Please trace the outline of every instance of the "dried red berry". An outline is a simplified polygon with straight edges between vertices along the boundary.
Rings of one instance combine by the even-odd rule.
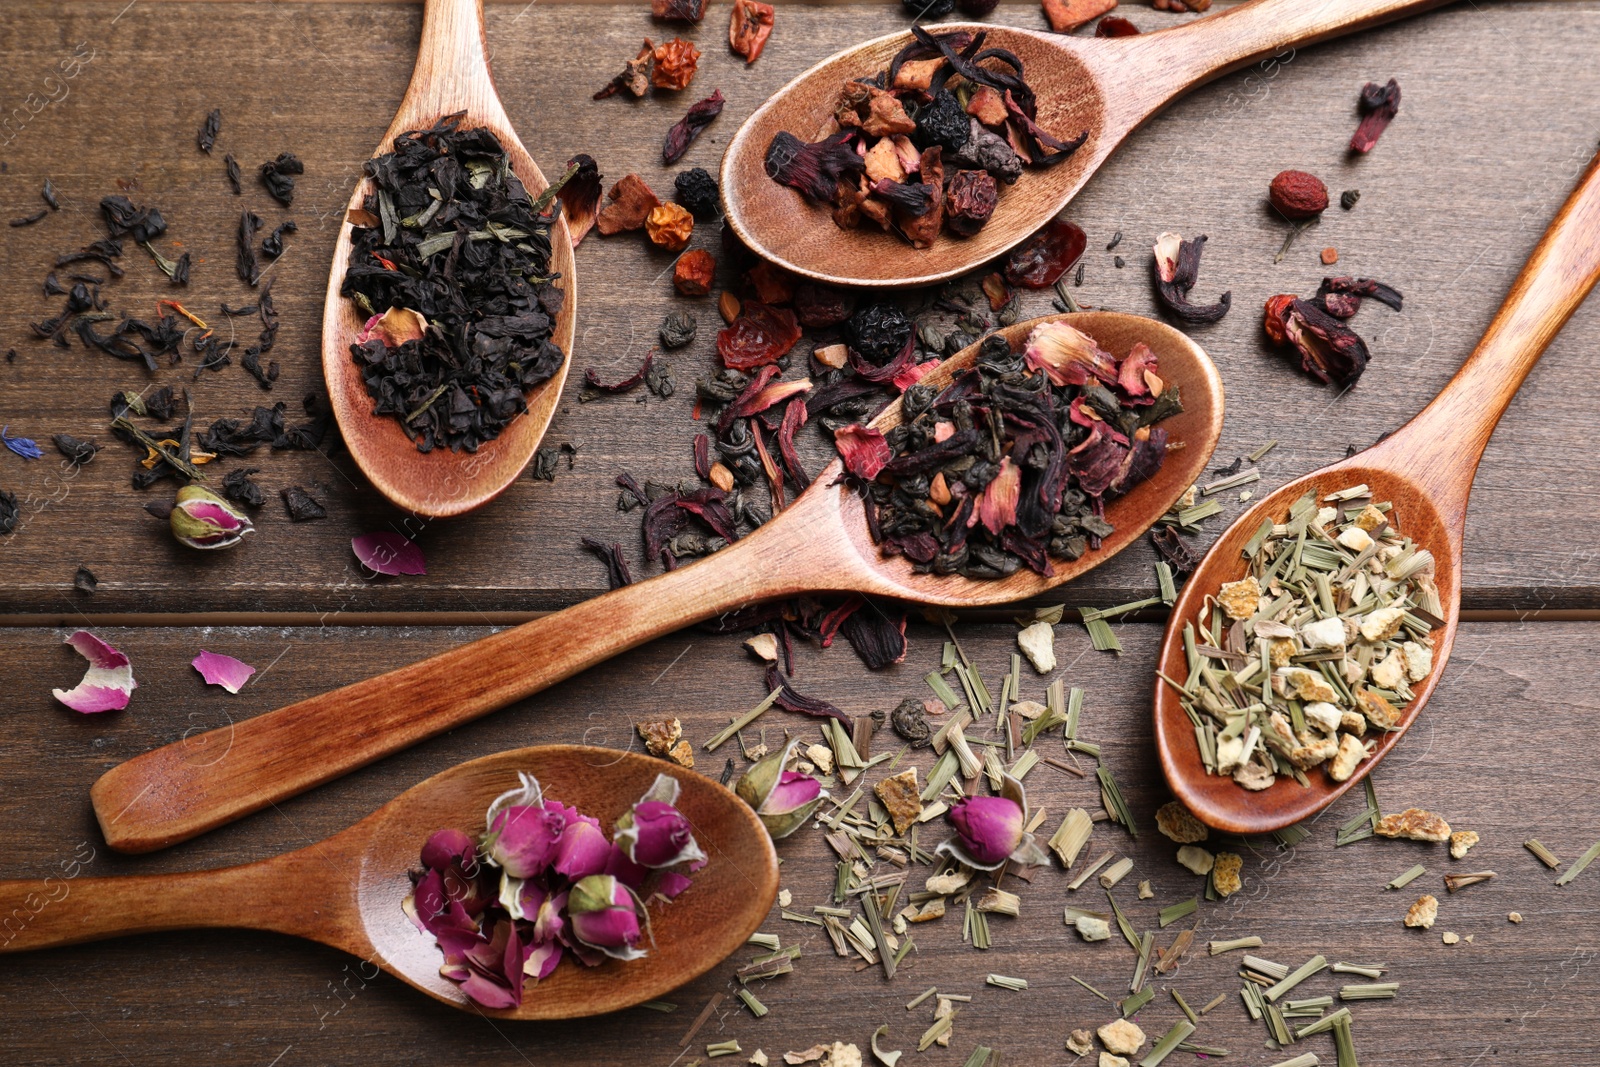
[[[753,301],[744,303],[738,316],[717,334],[717,348],[725,367],[735,370],[747,370],[773,363],[788,352],[800,338],[801,331],[794,313],[788,309],[776,308]]]
[[[1391,78],[1386,84],[1368,83],[1363,88],[1359,103],[1362,118],[1350,142],[1350,150],[1359,153],[1366,153],[1374,147],[1382,133],[1397,114],[1400,101],[1400,89],[1396,80]]]
[[[971,237],[978,233],[988,221],[998,202],[998,185],[992,174],[981,170],[958,170],[950,180],[946,190],[945,219],[947,227],[958,236]]]
[[[1303,220],[1317,216],[1328,207],[1329,201],[1328,191],[1324,183],[1314,175],[1303,171],[1286,170],[1279,173],[1271,182],[1269,188],[1269,199],[1274,209],[1289,220]]]
[[[775,19],[775,10],[772,5],[753,0],[734,0],[729,29],[729,43],[732,51],[745,58],[747,65],[755,62],[762,52],[772,31]]]
[[[715,260],[711,253],[703,249],[694,249],[681,256],[675,265],[673,284],[678,293],[685,296],[695,297],[708,295],[714,278],[715,270]]]
[[[675,38],[653,49],[654,67],[650,83],[656,88],[670,90],[682,90],[689,85],[696,71],[701,54],[692,43],[681,38]]]
[[[1118,0],[1042,0],[1042,8],[1052,30],[1058,33],[1067,33],[1103,14],[1115,7]]]
[[[1078,261],[1086,247],[1087,238],[1084,231],[1073,223],[1056,218],[1008,255],[1004,271],[1005,277],[1011,284],[1033,289],[1048,288]]]
[[[1280,345],[1288,343],[1286,330],[1287,316],[1290,305],[1298,298],[1292,294],[1280,294],[1269,298],[1265,305],[1263,323],[1264,331],[1273,342]]]

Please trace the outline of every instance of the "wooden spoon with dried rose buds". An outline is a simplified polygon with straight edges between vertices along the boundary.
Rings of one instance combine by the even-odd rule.
[[[559,744],[507,751],[455,766],[406,791],[360,822],[323,842],[253,863],[224,869],[123,877],[0,881],[0,913],[26,920],[0,944],[0,953],[33,950],[138,933],[216,928],[260,929],[295,935],[342,949],[454,1008],[521,1020],[576,1018],[620,1010],[658,997],[708,971],[742,945],[765,919],[778,891],[777,859],[769,834],[751,807],[713,780],[637,753]],[[433,936],[419,931],[403,908],[421,847],[431,831],[446,827],[479,827],[491,801],[517,784],[519,772],[539,778],[547,797],[594,816],[608,829],[664,773],[680,784],[675,805],[688,820],[707,862],[668,907],[650,909],[653,941],[641,958],[589,968],[568,960],[524,993],[519,1007],[493,1011],[470,1002],[459,983],[440,975],[441,954]]]
[[[928,28],[940,36],[963,31],[987,34],[983,47],[1006,49],[1022,62],[1024,74],[1037,99],[1037,124],[1063,142],[1087,136],[1071,157],[1045,168],[1027,167],[1016,184],[1001,189],[991,218],[975,236],[960,238],[940,233],[928,248],[914,250],[900,237],[875,227],[843,230],[832,220],[831,205],[807,203],[799,192],[775,181],[767,165],[769,147],[781,131],[810,143],[837,129],[832,119],[842,85],[883,71],[913,37],[904,31],[872,40],[826,58],[783,87],[749,117],[732,138],[723,160],[720,181],[726,218],[739,237],[757,254],[798,274],[838,286],[921,287],[963,274],[1017,246],[1062,210],[1124,139],[1174,98],[1222,74],[1305,45],[1441,6],[1449,0],[1255,0],[1179,26],[1124,38],[1079,37],[976,23],[939,24]]]
[[[1243,578],[1247,564],[1241,551],[1268,518],[1280,524],[1298,499],[1313,489],[1321,506],[1329,494],[1365,483],[1374,501],[1390,501],[1389,525],[1433,555],[1442,626],[1432,629],[1432,665],[1393,725],[1344,781],[1334,781],[1323,768],[1308,770],[1309,787],[1281,777],[1261,792],[1246,791],[1228,775],[1208,774],[1198,750],[1194,724],[1186,714],[1174,686],[1157,675],[1154,698],[1155,739],[1163,771],[1177,799],[1206,824],[1230,834],[1260,834],[1294,824],[1324,808],[1357,783],[1400,741],[1436,688],[1453,645],[1459,613],[1462,542],[1469,493],[1480,458],[1500,417],[1544,349],[1600,279],[1600,160],[1597,156],[1538,244],[1480,343],[1440,394],[1410,422],[1367,451],[1287,483],[1252,506],[1221,536],[1189,579],[1171,612],[1158,669],[1161,676],[1181,682],[1190,676],[1182,627],[1197,620],[1223,583]]]

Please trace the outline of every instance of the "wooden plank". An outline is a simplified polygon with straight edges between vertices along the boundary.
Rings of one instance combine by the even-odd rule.
[[[1587,752],[1585,653],[1596,644],[1594,625],[1466,625],[1448,676],[1421,723],[1375,778],[1385,809],[1424,805],[1483,838],[1464,861],[1449,861],[1442,846],[1371,840],[1335,851],[1333,830],[1363,807],[1359,796],[1345,798],[1288,851],[1262,841],[1245,850],[1245,892],[1222,903],[1200,903],[1196,944],[1135,1021],[1155,1036],[1179,1018],[1169,987],[1197,1008],[1226,992],[1194,1037],[1256,1064],[1308,1049],[1333,1062],[1327,1036],[1274,1056],[1238,1001],[1237,955],[1209,957],[1207,939],[1261,935],[1261,955],[1294,967],[1319,951],[1333,960],[1387,965],[1398,999],[1351,1005],[1362,1061],[1457,1065],[1491,1048],[1502,1058],[1551,1067],[1585,1061],[1593,1038],[1583,1013],[1558,1009],[1600,996],[1593,955],[1600,925],[1586,901],[1593,870],[1565,889],[1520,844],[1535,834],[1568,863],[1592,841],[1600,818]],[[65,876],[76,855],[82,877],[197,868],[256,859],[331,834],[425,776],[465,759],[540,741],[636,746],[628,721],[654,712],[680,715],[704,773],[720,775],[729,746],[709,756],[698,745],[761,696],[760,670],[731,639],[694,633],[656,643],[526,703],[177,850],[133,859],[108,853],[91,827],[84,791],[105,767],[145,747],[319,691],[486,632],[479,628],[108,630],[100,634],[130,654],[141,684],[128,711],[83,718],[52,703],[48,689],[74,682],[81,663],[50,630],[0,631],[11,713],[0,753],[0,839],[7,841],[6,877]],[[672,1061],[693,1018],[715,993],[731,994],[735,959],[670,997],[678,1012],[631,1011],[619,1019],[533,1028],[496,1026],[453,1012],[342,954],[278,936],[216,931],[203,937],[150,936],[8,958],[0,982],[0,1035],[10,1064],[241,1063],[401,1063],[461,1059],[620,1065]],[[1120,939],[1086,946],[1060,922],[1062,903],[1105,909],[1096,884],[1069,895],[1067,872],[1048,870],[1006,885],[1022,897],[1022,918],[992,917],[993,949],[983,953],[961,944],[959,915],[913,928],[917,946],[892,982],[835,957],[820,930],[772,918],[763,928],[804,949],[793,973],[755,990],[772,1014],[755,1021],[729,995],[680,1062],[703,1055],[703,1043],[734,1038],[771,1056],[838,1039],[864,1046],[877,1025],[891,1025],[886,1047],[908,1048],[931,1020],[932,1001],[909,1013],[901,1006],[928,986],[967,995],[950,1052],[930,1054],[927,1063],[958,1063],[978,1042],[1001,1049],[1008,1063],[1058,1063],[1069,1029],[1106,1023],[1115,1013],[1069,979],[1075,975],[1111,995],[1124,987],[1134,961]],[[1080,735],[1101,744],[1142,830],[1136,843],[1106,823],[1095,828],[1091,854],[1111,849],[1136,861],[1116,893],[1137,930],[1155,929],[1155,911],[1201,890],[1154,828],[1153,809],[1165,800],[1150,747],[1146,683],[1159,630],[1119,624],[1123,658],[1090,652],[1081,630],[1060,630],[1061,677],[1088,690]],[[906,663],[868,675],[847,649],[802,650],[796,685],[860,714],[924,691],[919,677],[938,661],[941,634],[914,622]],[[801,912],[828,898],[833,854],[809,827],[781,844],[783,882]],[[1049,832],[1069,805],[1099,810],[1093,784],[1041,764],[1026,782]],[[260,672],[238,697],[204,686],[187,662],[199,645],[251,661]],[[962,646],[991,681],[1006,669],[1014,626],[963,627]],[[1431,933],[1402,928],[1403,910],[1422,891],[1441,898],[1440,922]],[[1497,869],[1497,879],[1449,896],[1440,883],[1445,871]],[[763,720],[769,743],[788,730],[815,739],[814,722],[776,711]],[[1383,884],[1417,862],[1429,869],[1404,892],[1384,892]],[[988,972],[1027,978],[1022,994],[983,986]],[[1535,736],[1539,757],[1531,775],[1507,767]],[[1339,981],[1325,972],[1296,991],[1308,997],[1336,991]],[[1021,696],[1040,700],[1047,681],[1025,668]],[[1472,944],[1442,945],[1443,930],[1473,936]],[[938,821],[923,828],[926,846],[948,833]],[[1138,902],[1134,886],[1148,877],[1157,895]],[[1041,750],[1066,759],[1055,736]],[[1163,948],[1179,930],[1157,931]],[[925,773],[926,749],[910,758]],[[874,752],[895,743],[880,733]]]
[[[579,253],[579,345],[568,395],[547,442],[579,445],[575,466],[547,484],[524,478],[486,511],[425,529],[388,509],[343,455],[280,454],[251,459],[271,497],[250,544],[206,559],[173,545],[141,505],[172,490],[130,491],[134,455],[105,432],[106,400],[114,389],[186,385],[202,422],[281,399],[296,417],[302,396],[316,388],[319,303],[339,207],[400,97],[416,44],[415,5],[14,4],[0,31],[9,77],[0,118],[40,112],[4,133],[0,203],[7,218],[33,211],[47,174],[64,196],[64,210],[33,227],[0,230],[0,350],[17,349],[15,363],[0,363],[0,420],[27,437],[73,432],[111,445],[94,464],[69,478],[53,453],[37,464],[0,456],[0,484],[26,501],[23,528],[0,542],[6,577],[0,612],[540,610],[583,600],[603,587],[603,569],[575,546],[580,533],[623,542],[638,564],[637,514],[618,514],[611,480],[621,470],[671,483],[691,475],[693,381],[712,371],[714,309],[700,300],[701,338],[670,358],[679,387],[673,399],[578,401],[583,369],[617,377],[641,360],[673,299],[663,256],[634,238],[588,239]],[[1283,443],[1262,462],[1263,490],[1393,429],[1433,395],[1468,349],[1594,145],[1592,122],[1571,103],[1600,87],[1585,37],[1571,30],[1600,16],[1595,0],[1559,4],[1464,5],[1292,55],[1270,69],[1237,73],[1197,92],[1140,130],[1070,209],[1092,236],[1080,301],[1153,314],[1146,264],[1151,240],[1164,229],[1211,236],[1198,294],[1233,291],[1236,308],[1222,324],[1195,332],[1222,367],[1232,405],[1219,464],[1275,438]],[[547,172],[580,150],[596,155],[609,179],[636,170],[661,192],[671,186],[657,154],[661,133],[703,89],[723,88],[729,108],[683,162],[713,168],[737,123],[782,82],[837,47],[903,23],[887,6],[784,8],[771,49],[748,70],[721,46],[721,13],[688,32],[707,53],[694,91],[641,102],[588,99],[645,35],[662,35],[637,6],[493,5],[487,22],[499,84],[512,119]],[[232,272],[232,234],[241,205],[302,227],[271,274],[285,323],[276,352],[284,377],[268,396],[237,365],[191,382],[192,362],[153,373],[75,347],[62,351],[30,336],[28,323],[54,311],[37,288],[53,257],[101,234],[94,204],[124,182],[133,198],[164,207],[172,237],[197,259],[194,285],[178,294],[203,313],[250,298]],[[1588,355],[1600,337],[1600,306],[1576,315],[1514,404],[1482,465],[1463,575],[1467,608],[1585,607],[1600,597],[1600,558],[1570,542],[1600,517],[1586,445],[1595,432]],[[1274,291],[1311,292],[1325,272],[1316,251],[1339,247],[1340,270],[1382,278],[1407,294],[1404,314],[1373,306],[1354,320],[1375,350],[1368,377],[1343,398],[1307,380],[1261,340],[1256,309]],[[1333,189],[1362,188],[1355,211],[1332,210],[1281,265],[1270,262],[1284,233],[1262,205],[1266,180],[1287,165],[1318,170]],[[427,579],[373,583],[361,578],[346,546],[354,533],[386,527],[417,534],[429,558]],[[1370,157],[1343,158],[1360,83],[1393,75],[1407,88],[1400,118]],[[231,150],[248,169],[286,149],[308,163],[292,213],[276,207],[253,181],[237,199],[222,182],[220,153]],[[1075,603],[1115,603],[1150,591],[1152,552],[1138,547],[1070,588]],[[127,277],[107,289],[113,309],[148,316],[169,287],[134,248]],[[276,492],[302,484],[328,506],[328,520],[291,526]],[[200,156],[192,141],[202,115],[218,105],[225,117],[216,158]],[[80,562],[102,578],[101,594],[88,603],[70,587]],[[72,79],[45,81],[82,41],[93,55]],[[1005,5],[1000,20],[1038,26],[1031,5]],[[1542,41],[1537,65],[1504,46],[1507,39]],[[1139,25],[1161,26],[1168,16],[1131,7]],[[1024,314],[1048,312],[1047,294],[1028,294]],[[717,248],[715,228],[702,225],[695,242]],[[807,434],[807,456],[817,464],[826,446]]]

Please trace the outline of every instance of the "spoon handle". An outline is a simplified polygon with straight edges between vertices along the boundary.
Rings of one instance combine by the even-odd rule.
[[[1399,431],[1363,455],[1363,462],[1374,460],[1403,471],[1430,488],[1444,510],[1459,527],[1464,521],[1465,505],[1478,462],[1498,422],[1528,373],[1557,333],[1600,280],[1600,155],[1593,157],[1577,185],[1540,240],[1476,348],[1439,395]]]
[[[302,853],[292,853],[269,860],[230,868],[192,872],[95,878],[81,877],[0,881],[0,953],[27,951],[140,933],[203,928],[253,928],[293,934],[338,945],[349,939],[338,935],[346,909],[328,907],[316,888],[328,881],[327,871],[308,867]]]
[[[1255,62],[1272,58],[1287,63],[1294,47],[1311,44],[1438,7],[1451,0],[1254,0],[1233,8],[1168,29],[1121,39],[1118,44],[1129,49],[1128,76],[1116,95],[1117,103],[1140,119],[1175,96],[1202,83]]]
[[[801,498],[778,519],[710,557],[388,673],[145,753],[108,771],[92,786],[91,799],[108,845],[122,852],[146,852],[175,844],[276,803],[543,690],[621,652],[678,629],[753,602],[805,592],[851,589],[862,584],[837,515],[836,492]]]
[[[482,0],[425,0],[421,37],[412,77],[390,133],[435,120],[440,116],[465,109],[477,116],[503,113],[490,73]]]

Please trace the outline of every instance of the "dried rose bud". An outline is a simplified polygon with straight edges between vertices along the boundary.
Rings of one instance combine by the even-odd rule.
[[[616,821],[613,837],[615,843],[632,862],[650,868],[666,867],[680,862],[703,863],[706,857],[695,841],[689,822],[675,806],[680,786],[675,778],[660,774],[649,791],[626,813]]]
[[[568,893],[567,914],[571,932],[578,941],[613,958],[627,960],[640,958],[646,953],[636,948],[643,934],[641,919],[644,913],[643,905],[628,887],[610,875],[591,875],[580,880]]]
[[[1010,775],[1003,775],[1001,796],[974,796],[953,806],[948,817],[957,830],[957,837],[941,844],[936,851],[977,869],[993,870],[1009,860],[1023,866],[1048,862],[1048,857],[1024,828],[1027,806],[1022,784]]]
[[[681,38],[675,38],[653,49],[654,67],[650,83],[656,88],[670,90],[682,90],[689,85],[697,69],[697,65],[701,54],[692,43]]]
[[[487,858],[514,878],[530,878],[540,874],[551,864],[567,822],[558,807],[554,810],[544,805],[514,805],[505,808],[496,814],[484,843]]]
[[[596,820],[581,817],[578,821],[569,823],[558,841],[552,864],[553,870],[571,880],[577,880],[604,871],[611,854],[612,847]]]
[[[254,530],[251,520],[220,497],[198,486],[190,485],[178,490],[176,502],[169,516],[170,530],[179,542],[191,548],[208,550],[232,547]]]
[[[652,209],[646,219],[645,228],[651,242],[670,251],[681,251],[686,247],[692,234],[694,223],[693,215],[685,208],[675,203],[664,203]]]
[[[1329,206],[1329,196],[1326,186],[1319,178],[1307,172],[1295,170],[1284,170],[1274,177],[1269,186],[1269,200],[1274,209],[1286,218],[1292,220],[1305,220],[1321,214]]]
[[[685,253],[675,264],[673,282],[676,291],[683,296],[695,297],[708,295],[714,279],[715,269],[715,260],[711,253],[703,249],[695,249]]]
[[[423,866],[429,869],[442,870],[452,867],[467,869],[477,865],[477,848],[471,837],[463,831],[453,828],[446,828],[434,832],[423,846],[420,856]]]
[[[821,783],[814,777],[783,769],[800,740],[793,739],[779,751],[772,753],[758,761],[735,783],[735,792],[757,812],[773,841],[789,836],[803,825],[821,804]]]

